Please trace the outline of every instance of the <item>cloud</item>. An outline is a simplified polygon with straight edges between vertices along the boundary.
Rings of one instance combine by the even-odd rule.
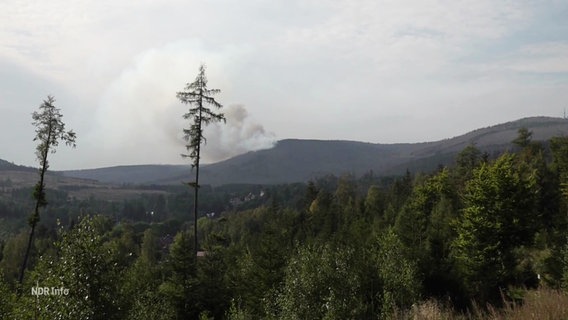
[[[568,43],[552,42],[544,42],[546,43],[533,44],[522,47],[519,51],[518,55],[510,62],[504,65],[514,71],[530,73],[568,73]]]
[[[36,111],[48,95],[54,95],[56,100],[55,106],[62,111],[67,128],[76,128],[73,113],[70,109],[72,95],[63,87],[57,83],[43,77],[19,64],[0,60],[0,133],[0,145],[4,147],[0,151],[0,158],[20,164],[30,166],[37,166],[34,150],[37,144],[33,140],[35,133],[35,129],[32,124],[32,112]],[[65,149],[63,145],[56,150]]]

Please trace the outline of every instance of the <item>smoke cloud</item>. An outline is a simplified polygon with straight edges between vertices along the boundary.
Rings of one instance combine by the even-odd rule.
[[[225,105],[235,98],[231,93],[231,84],[236,82],[239,73],[232,72],[227,57],[239,57],[239,51],[230,49],[222,54],[211,54],[198,43],[183,42],[168,45],[162,48],[150,50],[142,54],[110,84],[101,99],[96,113],[92,115],[94,130],[83,140],[85,144],[94,146],[82,167],[91,167],[90,163],[98,163],[100,167],[123,164],[164,164],[189,163],[179,155],[186,152],[182,129],[189,126],[188,122],[182,118],[188,107],[176,99],[175,92],[183,90],[185,83],[193,81],[199,66],[207,57],[211,67],[206,69],[212,88],[220,88],[223,92],[215,98]],[[238,154],[270,147],[274,144],[274,135],[266,131],[263,126],[253,120],[243,105],[229,105],[221,110],[225,115],[227,120],[226,124],[212,124],[206,127],[204,134],[207,139],[207,143],[202,150],[202,160],[207,163],[223,160]],[[101,145],[94,141],[106,141]]]
[[[231,105],[223,110],[226,120],[226,124],[221,123],[217,123],[205,129],[204,134],[207,140],[206,144],[203,149],[203,160],[206,162],[217,162],[250,151],[254,151],[273,147],[276,141],[274,134],[265,130],[263,126],[250,117],[246,108],[242,105]]]

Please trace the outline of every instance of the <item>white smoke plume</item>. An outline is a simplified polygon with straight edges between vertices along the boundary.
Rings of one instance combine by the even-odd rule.
[[[111,82],[100,101],[97,112],[91,115],[95,129],[83,140],[85,145],[93,146],[81,167],[91,167],[90,163],[97,163],[99,167],[124,164],[140,164],[189,163],[187,159],[183,159],[180,155],[186,153],[182,130],[190,126],[188,121],[181,118],[189,106],[181,104],[174,93],[183,90],[185,83],[193,81],[201,62],[208,61],[207,75],[214,88],[220,88],[223,93],[216,97],[225,107],[219,111],[225,113],[227,124],[212,124],[206,127],[204,134],[208,143],[202,148],[202,159],[204,163],[216,162],[247,151],[271,147],[274,142],[274,135],[268,132],[250,117],[245,107],[240,105],[228,105],[235,95],[233,86],[240,73],[232,71],[227,57],[239,57],[239,50],[228,50],[223,54],[210,54],[198,44],[181,42],[169,45],[162,48],[150,50],[140,55]],[[95,143],[102,140],[105,144]]]
[[[217,123],[206,128],[204,134],[206,138],[206,144],[203,148],[203,160],[206,162],[217,162],[250,151],[254,151],[273,147],[276,141],[274,134],[266,131],[262,125],[254,121],[250,116],[244,105],[231,105],[221,110],[224,114],[226,119],[226,123]]]

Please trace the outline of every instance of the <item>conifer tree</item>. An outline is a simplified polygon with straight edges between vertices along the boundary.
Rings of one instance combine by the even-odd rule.
[[[190,121],[190,128],[183,128],[184,138],[188,143],[186,147],[190,154],[182,154],[182,157],[189,157],[192,161],[192,168],[195,168],[195,181],[188,184],[194,188],[194,251],[198,253],[197,234],[198,196],[199,184],[199,168],[201,156],[201,144],[206,142],[203,132],[204,126],[214,122],[226,121],[223,113],[216,113],[211,108],[207,107],[209,105],[217,109],[221,109],[222,105],[213,98],[214,95],[220,93],[220,89],[209,89],[207,86],[208,81],[205,72],[205,66],[201,65],[197,76],[194,82],[186,84],[184,91],[177,92],[177,97],[181,102],[190,106],[188,112],[183,115],[183,118]]]
[[[518,169],[515,165],[516,157],[510,154],[504,154],[492,164],[483,164],[478,168],[474,170],[473,179],[468,183],[464,197],[464,210],[461,218],[456,224],[457,237],[453,242],[453,255],[458,267],[462,274],[466,287],[482,301],[488,301],[499,298],[499,288],[505,288],[513,281],[512,277],[515,261],[514,249],[519,246],[528,245],[534,236],[535,198],[538,194],[534,175]]]
[[[532,136],[532,132],[527,129],[528,128],[523,127],[518,130],[518,137],[511,142],[521,148],[525,148],[529,146],[531,142]]]

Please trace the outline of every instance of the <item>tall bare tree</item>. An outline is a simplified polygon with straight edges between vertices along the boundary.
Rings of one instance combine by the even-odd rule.
[[[196,255],[198,250],[197,234],[198,201],[199,179],[199,172],[201,144],[206,143],[206,139],[203,134],[203,127],[214,122],[227,122],[223,113],[215,113],[208,105],[216,109],[221,109],[222,105],[213,98],[214,95],[220,93],[220,89],[209,89],[207,86],[207,78],[205,74],[205,66],[201,65],[197,76],[193,83],[187,83],[183,91],[177,93],[177,97],[181,102],[190,106],[188,112],[183,115],[184,119],[189,120],[190,128],[183,128],[184,138],[188,143],[185,147],[190,154],[182,154],[182,157],[189,157],[192,161],[192,169],[195,168],[195,181],[188,184],[194,188],[194,248]]]
[[[66,131],[60,110],[54,106],[55,98],[49,95],[39,107],[39,111],[34,111],[32,114],[33,124],[36,128],[36,135],[33,141],[38,141],[35,154],[40,164],[39,173],[39,180],[34,188],[33,196],[35,201],[35,206],[34,211],[30,217],[29,222],[31,229],[23,262],[20,270],[19,279],[19,283],[22,284],[32,244],[36,226],[40,219],[39,213],[41,208],[48,204],[45,192],[45,175],[49,167],[48,158],[48,154],[55,153],[60,141],[65,143],[70,146],[75,147],[76,134],[72,130]]]

